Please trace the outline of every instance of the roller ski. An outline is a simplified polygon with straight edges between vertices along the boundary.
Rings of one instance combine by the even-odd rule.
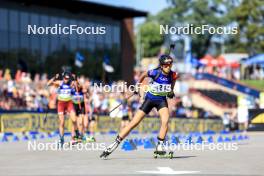
[[[79,135],[77,139],[76,139],[78,143],[84,143],[84,136],[83,135]]]
[[[61,137],[58,143],[57,142],[57,147],[58,149],[63,148],[64,143],[64,139],[62,138]]]
[[[158,151],[154,151],[154,157],[155,159],[160,158],[167,158],[172,159],[173,157],[173,152],[171,151],[167,153],[165,150],[164,153],[159,153]]]
[[[121,142],[122,139],[118,136],[113,143],[106,148],[100,156],[100,158],[104,159],[108,159],[106,158],[118,147]]]
[[[173,152],[171,151],[167,152],[163,143],[163,141],[159,141],[156,147],[156,150],[154,152],[154,156],[155,160],[157,158],[168,158],[172,159],[173,157]]]
[[[67,146],[75,146],[79,143],[81,142],[78,141],[78,137],[74,136],[71,140],[71,142],[70,140],[67,144]]]
[[[95,137],[91,136],[92,137],[87,137],[86,140],[86,142],[96,142],[96,141]]]

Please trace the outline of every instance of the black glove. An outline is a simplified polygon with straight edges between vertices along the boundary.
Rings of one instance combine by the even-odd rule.
[[[139,93],[139,88],[136,83],[133,90],[133,93],[136,95],[140,94]]]
[[[167,97],[171,99],[172,98],[175,96],[174,93],[175,92],[169,92],[167,95]]]
[[[139,94],[139,91],[135,89],[133,93],[136,95]]]
[[[77,78],[75,74],[71,74],[71,80],[76,81],[77,81]]]
[[[55,80],[59,80],[60,76],[60,74],[56,74],[55,76]]]

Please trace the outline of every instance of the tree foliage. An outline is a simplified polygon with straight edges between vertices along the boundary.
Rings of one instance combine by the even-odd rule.
[[[230,34],[222,36],[225,40],[224,44],[227,52],[246,52],[251,54],[263,52],[264,50],[264,1],[262,0],[184,0],[167,0],[169,6],[161,11],[155,16],[148,19],[141,27],[142,42],[144,43],[144,48],[145,56],[155,55],[158,50],[158,45],[161,39],[165,42],[166,36],[159,37],[159,33],[158,28],[159,24],[174,26],[183,26],[187,24],[192,24],[195,26],[200,26],[205,24],[210,26],[217,27],[221,26],[224,27],[231,27],[238,26],[238,34]],[[212,44],[213,34],[205,33],[204,35],[198,34],[191,34],[190,36],[192,40],[192,52],[196,57],[200,58],[205,55]],[[149,49],[151,51],[145,51]]]
[[[150,57],[157,56],[160,50],[160,47],[163,43],[163,37],[164,36],[160,35],[159,26],[155,21],[152,21],[148,20],[148,21],[141,25],[140,28],[140,36],[141,40],[140,43],[141,43],[143,47],[142,47],[144,52],[143,52],[145,57]],[[137,37],[139,37],[138,35]]]
[[[239,34],[235,36],[231,37],[227,44],[230,52],[231,51],[246,52],[252,55],[263,52],[264,50],[264,1],[262,0],[242,0],[242,1],[238,6],[234,7],[232,11],[228,14],[232,22],[236,22],[238,26],[239,30]]]

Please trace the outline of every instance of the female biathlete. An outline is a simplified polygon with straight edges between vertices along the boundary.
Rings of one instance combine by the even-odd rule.
[[[78,131],[75,137],[75,140],[79,142],[85,141],[84,136],[85,131],[84,126],[85,110],[85,102],[87,98],[87,92],[80,84],[77,78],[76,79],[74,75],[74,77],[75,81],[73,94],[72,96],[72,100],[75,111],[77,118],[77,125]],[[72,133],[74,131],[73,127],[72,129]]]
[[[86,138],[86,141],[89,142],[94,142],[96,141],[95,136],[95,129],[97,125],[98,115],[98,109],[95,107],[93,98],[91,95],[91,100],[90,98],[89,102],[88,119],[89,137]]]
[[[70,117],[72,121],[73,124],[72,139],[73,142],[76,134],[77,127],[75,111],[73,106],[72,99],[72,98],[74,83],[72,80],[72,76],[71,73],[67,72],[64,72],[62,75],[63,79],[62,77],[63,80],[59,80],[59,74],[55,74],[57,75],[48,81],[48,86],[53,85],[58,88],[58,98],[57,96],[58,101],[57,108],[59,119],[59,132],[60,138],[59,143],[61,147],[63,147],[64,141],[64,132],[65,116],[64,116],[66,112],[70,114]]]
[[[122,117],[120,127],[120,131],[128,125],[130,120],[131,120],[132,116],[131,108],[129,106],[129,102],[125,99],[125,95],[123,94],[122,93],[122,98],[123,104],[121,105],[119,110],[120,110]]]
[[[177,73],[171,71],[173,60],[169,55],[162,55],[159,59],[160,66],[156,69],[151,70],[142,74],[139,80],[140,84],[144,79],[144,78],[148,77],[152,78],[148,92],[147,92],[143,103],[139,109],[130,123],[125,127],[121,131],[112,144],[108,146],[105,150],[100,156],[101,158],[105,158],[113,152],[118,146],[124,138],[128,135],[130,131],[138,125],[145,115],[149,113],[154,107],[157,109],[160,116],[161,121],[161,125],[160,130],[158,136],[158,143],[156,147],[154,154],[163,155],[166,153],[164,145],[164,141],[168,129],[169,115],[168,103],[166,98],[173,98],[174,96],[173,90],[175,82],[177,78]]]

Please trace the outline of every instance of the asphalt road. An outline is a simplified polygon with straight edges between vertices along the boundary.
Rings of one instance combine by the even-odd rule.
[[[106,161],[99,158],[101,150],[94,151],[88,150],[77,150],[77,148],[65,151],[52,150],[51,147],[47,150],[43,150],[43,145],[53,141],[57,138],[47,139],[40,139],[35,141],[36,146],[40,146],[38,151],[28,150],[28,141],[0,143],[0,175],[88,175],[160,175],[165,174],[204,175],[264,175],[264,133],[248,133],[249,139],[237,142],[235,145],[237,150],[209,150],[208,148],[204,150],[182,150],[176,151],[173,159],[153,159],[153,149],[144,149],[140,146],[137,150],[129,151],[124,151],[120,149],[121,147],[110,156]],[[108,144],[116,137],[112,135],[97,135],[97,145],[96,149],[101,149],[105,142]],[[153,136],[153,134],[145,135],[146,136]],[[129,136],[131,138],[140,136]],[[91,144],[87,147],[91,148]],[[232,144],[229,141],[228,145]]]

